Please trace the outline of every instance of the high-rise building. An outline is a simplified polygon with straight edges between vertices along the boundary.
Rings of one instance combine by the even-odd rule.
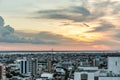
[[[29,69],[31,73],[32,76],[36,76],[37,75],[38,67],[38,60],[34,58],[33,58],[29,60]]]
[[[4,79],[3,78],[3,64],[0,64],[0,80]]]
[[[20,69],[20,74],[24,74],[25,75],[29,74],[29,61],[26,59],[21,59],[20,61],[19,59]]]
[[[48,71],[48,72],[52,72],[52,62],[53,61],[49,60],[47,65]]]

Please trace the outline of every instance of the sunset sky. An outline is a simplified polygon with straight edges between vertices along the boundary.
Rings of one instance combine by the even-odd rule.
[[[56,50],[120,50],[120,1],[118,0],[0,0],[0,50],[49,50],[53,49]]]

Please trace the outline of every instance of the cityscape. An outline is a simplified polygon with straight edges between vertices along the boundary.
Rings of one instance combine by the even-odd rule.
[[[50,50],[52,51],[1,51],[0,54],[0,80],[120,80],[120,52],[118,51],[56,51]]]
[[[120,0],[0,0],[0,80],[120,80]]]

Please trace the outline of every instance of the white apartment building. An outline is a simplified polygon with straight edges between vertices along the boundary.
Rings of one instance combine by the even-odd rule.
[[[115,74],[120,74],[120,57],[108,57],[108,71],[110,71]]]
[[[104,69],[102,73],[101,74],[101,70],[95,67],[80,67],[77,69],[81,70],[74,73],[74,80],[120,80],[120,57],[108,57],[108,70],[107,68],[104,72]]]
[[[20,74],[27,75],[29,75],[29,61],[25,58],[23,59],[21,59],[16,61],[19,66],[20,72]]]

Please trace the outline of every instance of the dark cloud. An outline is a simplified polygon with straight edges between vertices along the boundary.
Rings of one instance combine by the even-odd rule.
[[[0,30],[0,42],[11,43],[26,43],[37,44],[52,45],[58,45],[67,44],[65,45],[70,44],[71,44],[71,42],[75,43],[79,43],[78,42],[70,38],[65,37],[61,35],[49,32],[41,32],[37,34],[26,33],[22,32],[18,32],[13,29],[15,28],[13,28],[9,25],[4,26],[3,24],[4,20],[1,16],[1,25],[2,23]]]
[[[69,20],[73,19],[72,16],[64,14],[58,14],[60,13],[56,14],[50,14],[42,16],[45,18],[54,19],[59,19],[57,20],[62,19],[69,19]]]
[[[4,36],[9,35],[13,33],[14,33],[14,28],[10,27],[12,26],[7,25],[7,26],[2,27],[0,30],[1,35]]]
[[[37,13],[37,16],[35,16],[32,18],[39,19],[44,18],[51,19],[62,20],[60,19],[65,20],[70,20],[76,22],[82,22],[94,20],[99,18],[105,15],[105,13],[97,9],[93,10],[95,11],[89,12],[91,11],[87,8],[82,6],[74,6],[67,8],[63,9],[49,10],[43,10],[35,12]]]
[[[66,10],[62,9],[56,10],[58,9],[54,10],[45,10],[37,11],[37,13],[42,14],[49,14],[47,13],[51,14],[63,12]]]
[[[11,34],[13,35],[8,35],[4,37],[0,37],[0,42],[11,43],[29,43],[31,42],[23,37],[21,37],[18,35]]]
[[[94,28],[93,30],[87,32],[103,32],[108,31],[115,28],[115,26],[114,25],[107,22],[102,22],[100,26]]]
[[[5,22],[4,24],[4,20],[0,15],[0,38],[2,38],[8,35],[12,35],[10,34],[14,33],[14,28],[13,28],[9,25],[4,26]]]
[[[94,1],[96,2],[91,4],[93,5],[90,5],[87,1],[81,0],[85,3],[86,1],[86,5],[77,6],[73,6],[66,8],[62,9],[50,10],[41,10],[34,13],[37,13],[36,16],[32,17],[38,19],[44,18],[51,19],[53,19],[61,20],[61,19],[74,21],[75,22],[87,22],[95,20],[99,20],[100,18],[109,14],[118,14],[120,11],[119,5],[117,1],[113,1],[107,0],[98,2]]]
[[[62,19],[68,20],[79,21],[83,21],[87,18],[85,17],[90,15],[90,11],[86,8],[81,6],[74,6],[64,9],[49,10],[43,10],[35,12],[40,16],[33,17],[37,19],[42,18],[56,19],[59,19],[57,20]]]
[[[64,22],[59,26],[64,26],[71,25],[71,23]]]
[[[46,44],[55,44],[53,45],[57,44],[61,45],[62,44],[70,44],[70,42],[76,42],[76,41],[70,38],[65,37],[61,35],[49,32],[40,32],[39,34],[35,35],[35,37],[33,41],[33,43]]]
[[[72,6],[72,7],[64,9],[60,9],[52,10],[44,10],[38,11],[35,13],[42,14],[61,14],[72,13],[76,13],[81,14],[85,16],[90,15],[90,13],[88,9],[84,7],[80,6]]]
[[[4,26],[4,20],[0,15],[0,27]]]
[[[16,34],[17,33],[7,35],[3,37],[4,36],[0,37],[0,42],[13,43],[27,43],[36,44],[51,45],[69,45],[74,43],[77,44],[81,44],[79,42],[70,38],[65,37],[61,35],[49,32],[41,32],[37,34],[33,34],[30,36],[29,37],[30,33],[23,33],[24,32],[20,33]],[[22,34],[23,36],[20,35]]]
[[[21,43],[26,41],[27,43],[27,40],[23,39],[25,38],[19,37],[19,35],[16,35],[15,31],[14,33],[14,28],[13,28],[9,25],[4,26],[4,20],[1,16],[0,19],[0,42],[14,43]]]
[[[78,13],[80,13],[85,16],[86,16],[90,15],[90,11],[86,8],[84,7],[77,6],[69,8],[71,9],[71,12],[76,13],[80,14]]]

